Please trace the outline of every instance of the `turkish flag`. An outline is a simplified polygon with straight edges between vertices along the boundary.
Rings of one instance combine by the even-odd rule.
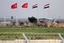
[[[16,9],[17,7],[17,3],[11,5],[11,9]]]
[[[28,3],[24,3],[22,6],[22,8],[28,8]]]

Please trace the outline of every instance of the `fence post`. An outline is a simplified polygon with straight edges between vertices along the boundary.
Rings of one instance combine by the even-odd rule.
[[[25,43],[29,43],[29,41],[25,34],[23,32],[22,34],[24,38],[25,42]]]
[[[64,40],[60,33],[58,34],[60,38],[62,41],[62,43],[64,43]]]

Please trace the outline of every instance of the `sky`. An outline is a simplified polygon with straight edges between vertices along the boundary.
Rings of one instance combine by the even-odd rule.
[[[10,18],[12,16],[15,18],[26,18],[34,16],[34,17],[39,18],[57,18],[64,19],[64,0],[0,0],[0,18]],[[18,5],[18,8],[16,9],[11,9],[11,5],[15,3],[19,4]],[[28,2],[26,3],[28,3],[28,8],[26,9],[21,7],[24,3]],[[34,4],[38,4],[38,8],[32,9],[32,7]],[[44,9],[44,5],[47,4],[51,4],[49,6],[51,7]]]

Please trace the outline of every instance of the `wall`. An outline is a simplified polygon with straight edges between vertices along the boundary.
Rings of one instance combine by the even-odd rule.
[[[30,43],[61,43],[61,40],[53,40],[49,39],[51,40],[48,39],[46,40],[29,40]],[[24,40],[3,40],[5,41],[1,40],[0,39],[0,43],[25,43]]]

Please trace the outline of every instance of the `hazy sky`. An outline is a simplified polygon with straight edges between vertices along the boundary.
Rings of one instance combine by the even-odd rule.
[[[21,18],[29,18],[27,17],[35,16],[37,18],[64,18],[64,0],[0,0],[0,18],[5,18],[3,17],[8,18],[10,18],[12,15],[14,18],[18,18],[16,17]],[[11,9],[11,5],[15,3],[18,3],[18,8],[16,9]],[[28,4],[28,8],[26,9],[22,8],[21,6],[25,3],[27,2]],[[44,5],[47,4],[51,4],[49,5],[50,7],[51,8],[44,9]],[[32,7],[34,4],[38,4],[38,8],[32,9]]]

